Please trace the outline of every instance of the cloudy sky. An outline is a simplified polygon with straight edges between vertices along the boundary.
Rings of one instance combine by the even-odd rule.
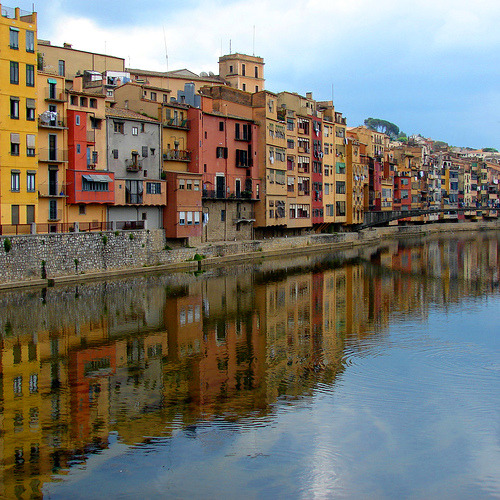
[[[35,4],[39,21],[39,38],[49,39],[55,44],[72,43],[74,48],[106,53],[126,58],[127,67],[160,70],[167,69],[166,46],[168,54],[168,70],[188,68],[195,72],[208,71],[218,72],[218,57],[229,52],[230,39],[232,51],[258,55],[265,58],[266,88],[273,91],[313,92],[314,99],[325,100],[333,98],[337,109],[347,116],[348,125],[356,126],[368,117],[382,118],[395,123],[408,134],[417,133],[460,146],[500,148],[500,63],[500,2],[493,0],[415,0],[404,2],[397,0],[221,0],[217,3],[206,0],[186,0],[182,2],[115,0],[103,2],[75,0],[42,0]],[[33,3],[24,0],[17,2],[21,8],[30,9]]]

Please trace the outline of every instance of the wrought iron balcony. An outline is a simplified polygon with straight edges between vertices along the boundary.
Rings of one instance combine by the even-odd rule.
[[[181,161],[190,162],[191,160],[191,151],[185,150],[170,149],[165,151],[163,154],[163,160],[166,161]]]

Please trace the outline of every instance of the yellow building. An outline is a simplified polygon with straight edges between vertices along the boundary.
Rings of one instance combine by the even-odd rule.
[[[286,158],[286,144],[285,125],[278,117],[278,96],[268,91],[264,91],[252,95],[254,119],[259,125],[258,135],[259,158],[259,175],[263,181],[264,190],[263,203],[256,204],[256,227],[259,235],[270,235],[277,236],[282,234],[288,224],[288,218],[286,210],[287,193],[286,178],[287,167]],[[310,216],[310,206],[306,205],[308,209],[308,219]],[[262,197],[257,192],[257,198]]]
[[[22,11],[18,8],[12,8],[1,5],[0,30],[0,105],[3,115],[0,121],[0,225],[30,224],[35,222],[37,201],[36,176],[37,172],[36,143],[37,128],[36,115],[37,88],[36,83],[37,46],[36,42],[37,18],[36,13]],[[24,232],[29,232],[29,227],[25,225]],[[10,229],[3,227],[4,232]]]
[[[312,123],[312,117],[316,107],[311,95],[304,97],[295,93],[280,92],[278,102],[278,117],[285,127],[286,122],[287,160],[287,184],[288,196],[287,227],[297,230],[311,229],[312,225],[312,181],[311,177],[313,162],[311,142],[313,128]]]

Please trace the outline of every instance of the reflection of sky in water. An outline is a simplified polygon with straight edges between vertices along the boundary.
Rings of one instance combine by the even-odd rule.
[[[230,423],[217,419],[194,428],[176,430],[171,438],[159,438],[137,447],[125,446],[112,434],[110,447],[98,455],[90,456],[86,464],[71,470],[59,483],[45,484],[44,491],[50,498],[135,497],[211,498],[338,497],[361,498],[474,498],[500,495],[500,338],[499,334],[500,296],[485,298],[448,307],[447,313],[431,310],[425,322],[406,321],[401,317],[390,325],[388,334],[374,350],[362,350],[364,340],[352,340],[346,345],[347,367],[332,386],[319,385],[310,399],[277,401],[273,415]]]

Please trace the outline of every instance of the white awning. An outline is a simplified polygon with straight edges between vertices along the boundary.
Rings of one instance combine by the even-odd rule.
[[[99,182],[103,182],[105,183],[112,182],[112,179],[107,175],[100,175],[95,174],[91,175],[85,175],[81,176],[86,180],[88,181]]]

